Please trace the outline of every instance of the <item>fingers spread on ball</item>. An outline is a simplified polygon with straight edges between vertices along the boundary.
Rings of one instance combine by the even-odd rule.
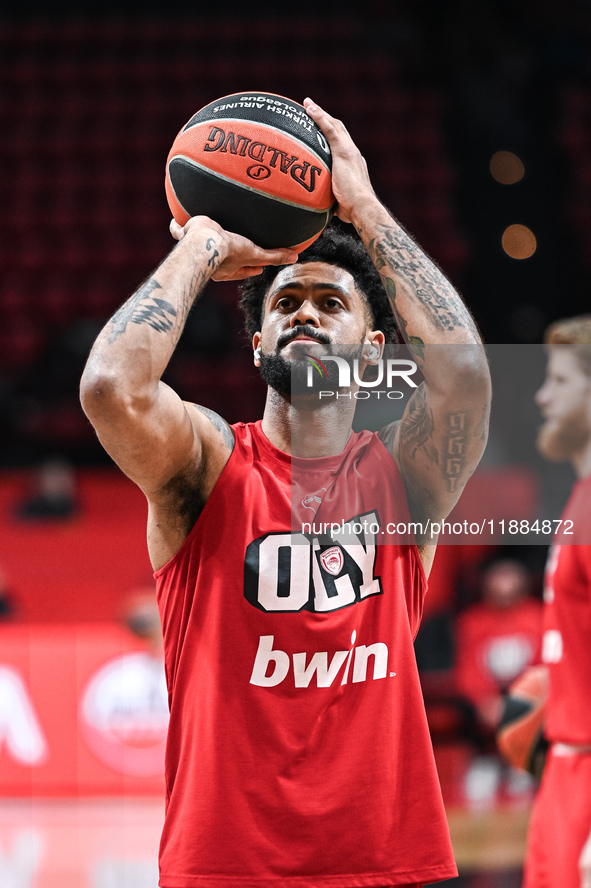
[[[330,136],[332,132],[337,136],[339,130],[347,134],[346,126],[340,120],[331,116],[318,105],[309,98],[304,99],[304,106],[307,112],[323,131],[325,135]]]

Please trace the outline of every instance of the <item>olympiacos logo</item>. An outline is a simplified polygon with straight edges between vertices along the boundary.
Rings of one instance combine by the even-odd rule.
[[[334,576],[338,576],[341,572],[343,567],[344,561],[343,553],[339,546],[334,546],[320,554],[320,560],[325,570]]]
[[[136,776],[154,776],[163,772],[165,748],[169,714],[163,663],[144,653],[135,653],[115,659],[100,668],[91,678],[83,694],[80,707],[82,733],[89,747],[100,760],[118,772]]]

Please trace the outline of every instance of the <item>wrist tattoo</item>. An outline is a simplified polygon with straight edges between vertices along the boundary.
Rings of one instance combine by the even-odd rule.
[[[220,255],[215,242],[214,238],[210,237],[206,242],[206,250],[212,254],[208,258],[207,265],[211,268],[213,273],[217,268],[220,262],[216,262]]]

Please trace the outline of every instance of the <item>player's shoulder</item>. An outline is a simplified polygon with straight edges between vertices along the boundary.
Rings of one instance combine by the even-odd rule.
[[[192,422],[196,444],[186,464],[179,466],[177,472],[160,487],[149,495],[148,545],[152,562],[156,569],[165,564],[179,550],[199,518],[233,452],[235,440],[233,428],[213,410],[190,402],[183,402]]]
[[[234,431],[228,422],[211,409],[191,402],[183,402],[192,423],[195,441],[195,446],[186,464],[180,465],[174,475],[153,495],[148,499],[152,502],[169,509],[173,515],[179,512],[183,514],[194,511],[187,508],[188,501],[198,504],[198,512],[202,509],[233,451],[235,442]]]
[[[217,413],[211,409],[202,405],[190,402],[184,402],[198,435],[215,446],[217,444],[228,449],[231,454],[235,443],[235,432],[231,425]]]

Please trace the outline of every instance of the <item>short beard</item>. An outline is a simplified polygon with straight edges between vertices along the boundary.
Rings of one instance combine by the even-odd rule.
[[[260,372],[265,383],[283,397],[300,396],[317,396],[318,392],[323,389],[338,390],[338,368],[334,362],[329,362],[327,367],[328,377],[320,378],[317,372],[313,373],[312,379],[313,385],[308,386],[308,376],[310,364],[306,360],[296,359],[290,362],[280,354],[261,355]]]
[[[561,462],[570,460],[585,447],[591,434],[588,420],[584,409],[574,410],[570,415],[563,418],[556,424],[546,421],[539,430],[536,443],[538,450],[544,458],[550,461]]]
[[[263,379],[268,386],[284,397],[290,397],[292,389],[292,365],[280,354],[273,355],[261,355],[260,364],[260,372]]]

